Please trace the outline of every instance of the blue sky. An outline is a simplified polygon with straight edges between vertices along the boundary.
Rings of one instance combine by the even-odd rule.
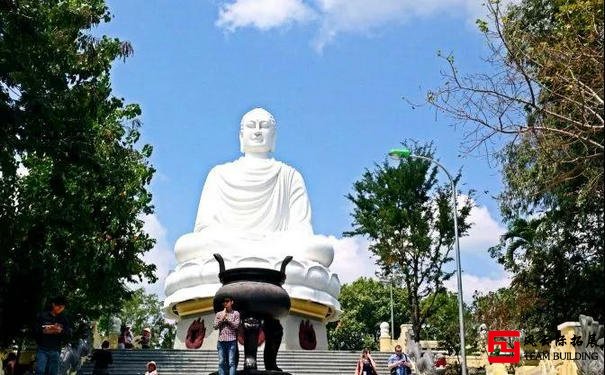
[[[461,69],[470,72],[485,71],[482,60],[487,54],[482,35],[477,31],[473,21],[482,14],[481,0],[180,0],[108,0],[114,19],[94,31],[132,42],[135,54],[124,62],[116,62],[112,78],[115,95],[142,105],[143,141],[154,146],[152,162],[157,170],[152,186],[156,213],[147,219],[147,230],[158,240],[155,248],[146,258],[158,264],[160,283],[149,287],[161,294],[164,276],[175,264],[172,247],[178,237],[192,230],[201,188],[210,167],[239,157],[237,134],[241,116],[250,109],[260,105],[273,113],[279,125],[275,157],[295,167],[303,174],[311,200],[315,233],[335,236],[336,260],[332,268],[338,271],[343,282],[349,282],[361,275],[372,275],[372,265],[364,239],[342,239],[342,232],[350,229],[351,206],[344,197],[364,171],[384,159],[386,151],[406,139],[435,143],[438,158],[452,173],[462,167],[464,190],[476,189],[475,229],[461,242],[466,300],[475,289],[488,290],[507,284],[507,274],[485,253],[503,231],[494,197],[501,187],[499,170],[479,155],[461,155],[464,130],[429,107],[412,108],[401,97],[421,102],[427,90],[439,86],[445,65],[436,51],[453,52]]]

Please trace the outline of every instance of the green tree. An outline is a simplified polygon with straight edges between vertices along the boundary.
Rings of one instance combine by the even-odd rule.
[[[500,244],[489,251],[513,276],[513,283],[537,292],[540,298],[525,321],[538,329],[547,329],[553,332],[561,321],[574,320],[582,312],[602,321],[605,290],[600,279],[605,269],[604,186],[603,172],[604,142],[604,100],[603,0],[525,0],[503,9],[499,1],[486,2],[492,22],[479,21],[479,26],[485,32],[487,43],[493,53],[488,60],[492,73],[461,76],[451,56],[446,58],[451,69],[442,88],[429,93],[428,101],[458,121],[465,123],[471,148],[487,145],[491,138],[498,135],[511,135],[497,155],[503,170],[504,190],[499,197],[502,215],[508,229]]]
[[[539,55],[527,65],[534,69],[536,78],[542,84],[537,101],[549,112],[530,111],[527,118],[529,123],[537,122],[575,134],[578,138],[574,140],[562,133],[546,133],[524,138],[519,142],[508,145],[503,152],[505,189],[500,196],[502,214],[509,228],[499,245],[491,249],[491,254],[513,274],[515,283],[540,292],[540,298],[525,321],[536,330],[546,330],[556,334],[556,326],[563,321],[576,320],[580,314],[590,314],[596,319],[603,319],[603,303],[605,291],[600,280],[605,266],[604,232],[603,145],[603,1],[555,1],[547,2],[534,0],[524,2],[509,10],[504,30],[506,38],[520,38],[522,42],[511,50],[518,55]],[[569,119],[553,116],[553,112],[565,113]],[[533,25],[532,35],[520,31]]]
[[[602,208],[593,207],[592,216],[580,213],[574,214],[564,210],[566,203],[560,208],[554,208],[544,213],[541,217],[531,219],[511,218],[508,231],[503,237],[500,244],[490,249],[491,254],[513,274],[513,283],[537,292],[539,296],[532,305],[532,312],[527,314],[524,325],[529,329],[550,331],[555,334],[557,325],[565,321],[574,321],[581,314],[591,315],[597,320],[603,318],[603,305],[604,289],[601,282],[604,262],[603,257],[602,233],[594,234],[592,226],[603,226]],[[601,218],[594,216],[596,212],[600,212]],[[592,229],[581,233],[587,228]]]
[[[111,19],[103,0],[9,0],[0,2],[0,189],[0,341],[12,338],[20,328],[29,323],[51,295],[64,294],[70,301],[69,311],[93,318],[106,311],[115,311],[130,293],[124,283],[145,278],[154,281],[155,266],[146,264],[141,259],[142,254],[152,248],[154,242],[143,230],[142,216],[152,213],[151,196],[148,187],[154,170],[147,161],[153,149],[148,145],[139,146],[140,108],[112,95],[109,70],[116,59],[124,59],[132,53],[131,45],[114,38],[93,36],[90,29]]]
[[[362,277],[349,284],[343,285],[339,299],[344,312],[339,322],[328,324],[328,342],[330,350],[359,350],[365,347],[376,348],[380,322],[391,322],[391,309],[390,286],[377,280]],[[393,306],[395,327],[395,334],[397,338],[399,329],[398,324],[409,322],[409,309],[405,289],[393,287]]]
[[[477,325],[481,324],[485,324],[489,330],[510,330],[529,329],[528,319],[533,310],[535,305],[541,303],[540,298],[536,292],[519,285],[513,285],[508,288],[501,288],[496,291],[491,291],[484,295],[477,293],[473,296],[473,320]]]
[[[373,335],[367,332],[367,327],[361,322],[356,321],[351,317],[347,315],[343,315],[338,322],[328,324],[328,346],[330,350],[360,350],[367,347],[375,351],[376,347],[376,341]]]
[[[424,327],[424,335],[426,339],[439,341],[441,347],[445,348],[450,353],[460,353],[460,332],[458,304],[457,294],[447,291],[438,292],[434,302],[431,295],[421,302],[421,309],[427,309],[433,303],[437,307],[433,314],[427,317]],[[471,311],[464,304],[465,334],[465,343],[474,347],[475,331],[475,324],[468,324],[472,322]]]
[[[443,269],[452,259],[450,255],[455,241],[451,203],[451,187],[449,182],[439,185],[437,179],[437,167],[431,165],[427,160],[411,159],[394,166],[389,165],[387,161],[375,165],[374,171],[366,170],[361,179],[354,183],[353,190],[347,197],[354,205],[353,214],[353,230],[345,233],[346,236],[363,235],[371,240],[370,251],[377,256],[379,265],[384,275],[392,275],[403,283],[407,290],[407,299],[415,340],[420,340],[422,328],[427,318],[433,314],[437,308],[434,302],[438,292],[443,290],[443,282],[454,274]],[[471,196],[473,192],[468,192],[458,211],[458,223],[459,235],[464,235],[470,226],[468,219],[472,205]],[[432,158],[434,154],[432,145],[421,146],[415,144],[406,146],[415,154]],[[429,296],[434,296],[425,309],[421,308],[421,301]],[[454,178],[457,183],[460,179],[460,173]]]
[[[99,323],[99,330],[107,334],[111,326],[111,317],[117,317],[124,324],[130,324],[132,332],[135,336],[140,335],[145,327],[149,327],[152,331],[151,342],[151,348],[162,348],[169,349],[173,348],[176,329],[175,324],[166,321],[163,316],[162,311],[163,304],[155,294],[148,294],[141,287],[133,292],[130,298],[125,301],[120,311],[115,314],[107,315],[102,316]]]

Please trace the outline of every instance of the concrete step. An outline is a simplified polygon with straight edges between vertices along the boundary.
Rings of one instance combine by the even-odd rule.
[[[158,364],[158,372],[162,375],[186,375],[190,374],[205,375],[216,371],[218,367],[217,351],[201,350],[112,350],[114,364],[110,368],[110,374],[115,375],[143,375],[146,370],[146,362],[153,360]],[[353,375],[360,352],[342,351],[279,351],[277,360],[279,366],[283,370],[294,375],[328,374],[339,375]],[[389,353],[381,353],[375,352],[373,357],[377,364],[379,375],[388,375],[387,364]],[[92,373],[94,363],[86,362],[77,374],[88,375]],[[262,352],[258,352],[259,367],[263,370]],[[243,353],[240,353],[239,369],[243,369]]]

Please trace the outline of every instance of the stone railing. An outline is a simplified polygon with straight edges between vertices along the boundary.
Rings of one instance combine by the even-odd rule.
[[[422,375],[438,375],[445,371],[445,366],[439,367],[435,367],[435,355],[444,355],[446,352],[439,347],[439,342],[434,340],[422,340],[418,343],[412,339],[412,324],[402,324],[400,327],[401,331],[398,339],[392,339],[389,333],[389,323],[383,322],[380,326],[380,352],[393,352],[396,345],[400,345],[405,353],[409,356],[412,367],[412,373]],[[452,360],[446,357],[448,363]]]
[[[604,368],[603,341],[604,330],[603,325],[593,320],[590,316],[580,315],[579,322],[566,322],[561,324],[557,327],[560,332],[561,336],[565,337],[565,341],[563,345],[556,345],[554,340],[551,343],[548,355],[544,355],[545,359],[540,360],[538,366],[521,366],[515,369],[515,375],[592,375],[603,374]],[[594,341],[591,345],[588,341],[591,336]],[[574,336],[576,336],[576,345],[572,344]],[[582,344],[578,343],[577,338],[581,338]]]
[[[536,366],[526,365],[525,359],[537,355],[532,355],[528,352],[521,351],[521,362],[516,364],[490,363],[488,359],[487,346],[487,327],[483,325],[484,329],[479,332],[484,342],[480,355],[466,355],[467,368],[485,369],[486,375],[506,375],[510,373],[517,375],[600,375],[604,373],[604,353],[603,349],[604,339],[604,326],[588,316],[580,315],[579,322],[564,322],[557,327],[566,342],[562,345],[557,345],[553,339],[548,353],[542,353],[542,358]],[[423,357],[429,358],[436,353],[445,353],[439,346],[437,341],[421,340],[419,345],[412,340],[412,324],[401,324],[401,335],[397,340],[390,337],[388,323],[384,322],[380,325],[380,352],[393,352],[396,345],[401,345],[405,352],[415,356],[412,361],[416,370]],[[458,363],[458,358],[454,356],[445,356],[448,364]],[[414,371],[420,374],[428,374],[434,371]],[[581,337],[583,344],[576,342]],[[590,336],[593,344],[588,344]],[[575,346],[573,339],[575,335]]]
[[[394,340],[389,333],[390,324],[386,322],[382,322],[380,325],[379,352],[393,352],[396,345],[400,345],[404,350],[408,347],[409,341],[412,336],[412,324],[401,324],[400,329],[400,337]],[[425,349],[429,349],[434,352],[443,352],[439,346],[439,342],[435,340],[421,340],[420,343],[421,348]]]

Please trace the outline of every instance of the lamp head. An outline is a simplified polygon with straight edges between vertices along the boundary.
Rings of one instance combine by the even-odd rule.
[[[395,149],[391,149],[388,153],[389,157],[390,157],[397,160],[406,159],[410,157],[411,156],[411,152],[409,149],[405,148],[399,148]]]

